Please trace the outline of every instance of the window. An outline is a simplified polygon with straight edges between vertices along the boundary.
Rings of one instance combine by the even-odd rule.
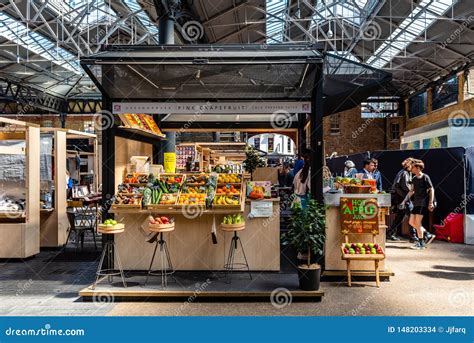
[[[409,98],[409,112],[408,114],[410,118],[413,118],[421,115],[426,114],[427,104],[427,93],[425,90],[425,92],[415,95]]]
[[[390,136],[392,141],[399,140],[400,134],[400,124],[398,123],[391,123],[390,128]]]
[[[458,79],[456,75],[446,81],[434,87],[432,95],[432,109],[435,110],[446,106],[453,103],[456,103],[458,99]]]
[[[340,134],[340,115],[338,114],[334,114],[330,116],[330,134],[334,134],[335,135]]]
[[[260,137],[255,137],[254,140],[254,145],[255,149],[258,149],[259,151],[260,147]]]
[[[287,152],[290,153],[291,153],[291,145],[292,141],[289,137],[285,138],[287,139]]]
[[[95,128],[94,121],[84,121],[83,126],[84,124],[84,131],[88,133],[95,133]]]
[[[464,98],[465,100],[474,97],[474,68],[470,68],[464,75]]]

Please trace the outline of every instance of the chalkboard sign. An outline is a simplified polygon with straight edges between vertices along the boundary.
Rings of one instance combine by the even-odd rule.
[[[341,229],[343,234],[370,234],[377,235],[379,231],[379,224],[378,213],[379,209],[376,198],[342,198],[340,199]]]

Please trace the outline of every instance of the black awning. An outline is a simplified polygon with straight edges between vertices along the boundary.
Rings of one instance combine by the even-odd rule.
[[[110,46],[98,54],[81,58],[81,64],[104,94],[114,101],[184,101],[188,100],[215,101],[230,101],[249,100],[262,101],[281,100],[308,101],[312,99],[319,67],[323,69],[324,115],[354,107],[374,93],[384,84],[390,80],[390,74],[352,61],[325,54],[318,50],[315,45],[288,44],[276,45],[171,45],[149,46]]]

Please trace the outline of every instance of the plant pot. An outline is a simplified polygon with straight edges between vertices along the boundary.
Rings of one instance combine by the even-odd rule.
[[[304,266],[298,266],[298,273],[299,283],[300,289],[307,291],[315,291],[319,290],[320,285],[321,267],[318,265],[311,265],[309,269],[306,265]]]

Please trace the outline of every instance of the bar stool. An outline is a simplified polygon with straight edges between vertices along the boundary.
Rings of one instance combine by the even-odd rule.
[[[144,286],[146,286],[150,275],[155,276],[161,276],[161,285],[163,288],[167,287],[167,282],[168,276],[173,274],[174,270],[171,259],[166,240],[164,238],[164,233],[173,231],[175,227],[173,222],[172,224],[157,224],[149,226],[149,230],[156,233],[160,237],[156,241],[154,250],[152,258],[150,263],[145,281]],[[160,254],[161,268],[158,270],[152,270],[153,263],[157,252],[158,246],[160,247]],[[154,241],[152,239],[151,243]]]
[[[231,283],[232,271],[237,270],[246,269],[248,273],[251,281],[252,280],[252,276],[241,239],[238,235],[238,231],[243,231],[245,228],[245,224],[221,224],[221,230],[225,232],[233,232],[233,236],[230,243],[229,253],[228,254],[226,263],[224,265],[224,269],[226,273],[226,278],[229,284]],[[234,262],[235,254],[239,244],[240,245],[245,263],[241,262],[237,263]]]
[[[127,287],[123,270],[119,255],[117,246],[114,239],[107,239],[104,245],[100,260],[96,274],[96,279],[94,283],[91,288],[93,290],[95,289],[97,284],[102,280],[100,279],[108,278],[108,282],[111,283],[113,282],[113,276],[120,276],[124,287]],[[117,224],[112,227],[114,228],[109,229],[104,225],[98,225],[98,232],[108,235],[114,235],[119,234],[124,232],[124,224]],[[115,254],[118,268],[118,272],[115,268],[103,268],[104,260],[107,254],[109,263],[113,263],[114,259]]]

